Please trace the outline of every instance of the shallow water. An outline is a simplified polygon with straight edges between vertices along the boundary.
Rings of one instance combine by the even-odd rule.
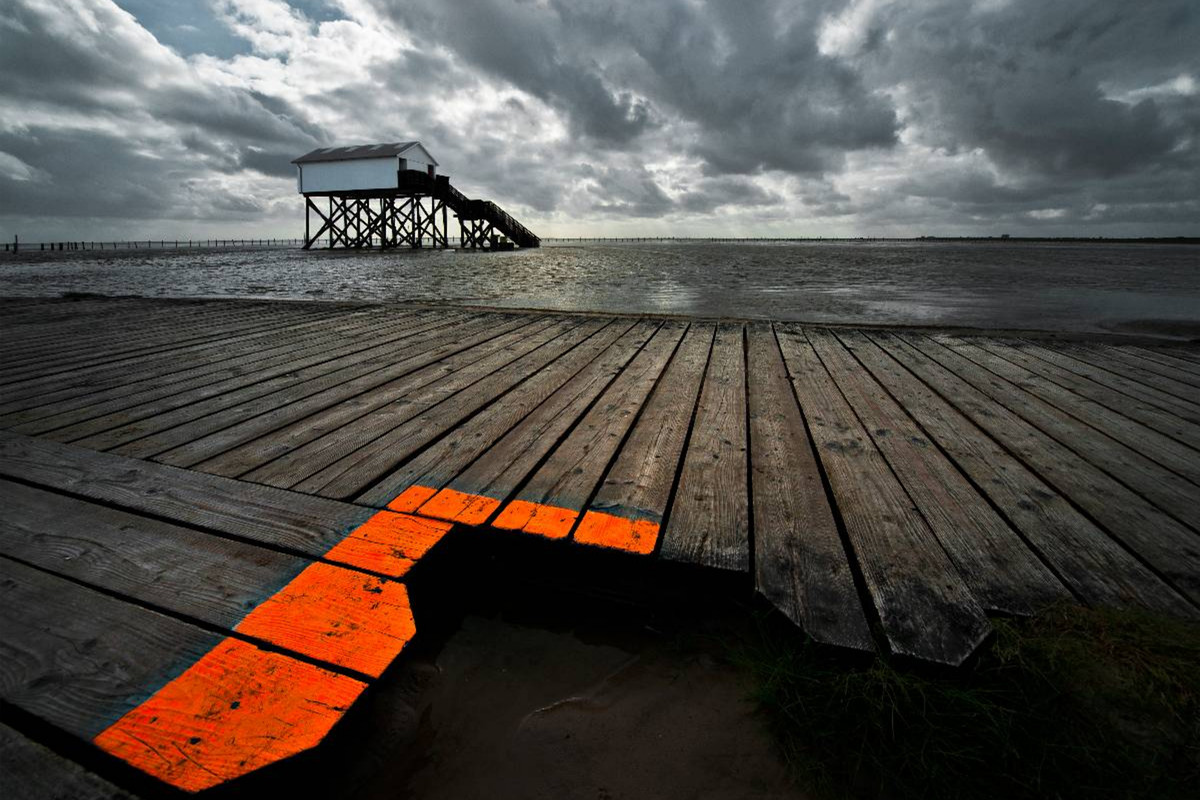
[[[33,252],[0,255],[0,295],[51,296],[69,292],[176,297],[241,297],[388,301],[409,300],[523,308],[787,319],[825,323],[953,326],[1093,332],[1122,331],[1191,338],[1200,336],[1200,248],[1190,245],[992,242],[685,243],[569,244],[505,253],[438,251],[305,251],[277,248],[200,250]]]

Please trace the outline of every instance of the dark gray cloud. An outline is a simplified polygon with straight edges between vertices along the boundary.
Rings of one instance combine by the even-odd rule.
[[[67,6],[34,0],[11,0],[0,7],[0,219],[52,228],[62,220],[222,220],[252,233],[290,233],[297,217],[290,158],[322,144],[421,138],[465,192],[498,200],[542,229],[568,234],[663,221],[683,230],[724,225],[744,233],[963,233],[1003,227],[1011,233],[1193,234],[1200,215],[1200,9],[1193,0],[1060,0],[802,0],[455,0],[210,0],[206,3],[80,0]]]
[[[0,168],[0,216],[77,218],[82,217],[187,220],[236,220],[248,209],[259,215],[267,208],[263,201],[243,197],[234,205],[229,205],[236,192],[208,191],[195,176],[203,172],[186,159],[165,161],[153,153],[133,150],[123,138],[103,133],[30,128],[20,134],[0,133],[0,150],[37,169],[32,179],[17,179]]]
[[[1175,149],[1197,133],[1196,118],[1200,94],[1124,101],[1106,96],[1104,90],[1143,86],[1197,70],[1196,37],[1200,31],[1194,2],[1098,3],[1093,0],[1064,0],[1052,3],[1006,3],[987,11],[974,11],[968,3],[952,2],[890,7],[876,20],[888,42],[860,55],[875,82],[900,79],[911,96],[913,129],[928,143],[948,149],[983,148],[996,163],[1014,171],[1067,177],[1111,177],[1177,161],[1194,161],[1195,153]]]
[[[794,4],[713,2],[702,6],[683,0],[601,3],[554,0],[545,4],[506,0],[468,0],[452,3],[430,0],[395,2],[376,0],[381,11],[397,23],[452,50],[459,58],[547,102],[566,115],[573,132],[600,145],[636,147],[634,140],[670,121],[693,129],[680,145],[702,159],[705,173],[753,173],[767,168],[811,173],[837,167],[844,151],[894,144],[897,122],[889,102],[865,88],[853,67],[818,51],[816,33],[822,12],[841,3],[812,2],[795,11]],[[783,8],[794,8],[785,20],[780,12]]]

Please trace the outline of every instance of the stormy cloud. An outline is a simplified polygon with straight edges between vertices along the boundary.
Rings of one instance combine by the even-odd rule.
[[[1115,0],[913,0],[780,0],[741,4],[716,0],[292,0],[224,0],[155,4],[142,0],[11,0],[0,8],[0,228],[30,236],[98,238],[133,227],[171,234],[214,229],[254,236],[292,235],[300,218],[290,159],[319,145],[421,138],[463,190],[504,203],[545,235],[654,232],[762,235],[898,235],[978,233],[1117,235],[1193,235],[1200,210],[1200,11],[1191,0],[1128,3]]]

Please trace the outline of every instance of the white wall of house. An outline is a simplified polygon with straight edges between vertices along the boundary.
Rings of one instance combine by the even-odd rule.
[[[416,144],[405,151],[401,154],[400,158],[406,160],[406,168],[410,170],[417,170],[423,172],[427,172],[429,166],[434,166],[436,171],[436,165],[431,155],[420,145]]]
[[[328,192],[379,189],[394,189],[397,185],[397,160],[395,156],[373,159],[359,159],[308,163],[300,165],[299,192]],[[421,152],[412,147],[410,151]]]

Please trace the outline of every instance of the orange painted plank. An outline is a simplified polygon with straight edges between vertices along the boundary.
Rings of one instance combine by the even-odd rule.
[[[180,789],[196,793],[318,745],[366,687],[365,683],[280,654],[266,651],[235,639],[227,639],[95,738],[94,743],[106,752]]]
[[[415,512],[421,505],[436,494],[438,490],[436,488],[420,485],[412,485],[405,489],[402,493],[386,504],[388,509],[396,512],[409,513]]]
[[[451,488],[444,488],[420,508],[420,514],[474,526],[483,524],[501,506],[501,501],[491,497],[459,491]]]
[[[376,677],[389,665],[416,632],[406,588],[401,583],[322,563],[314,563],[303,571],[285,587],[251,611],[235,630],[310,657]]]
[[[644,519],[630,519],[597,511],[587,511],[575,533],[575,541],[640,554],[649,554],[653,552],[659,536],[659,524],[653,521]]]
[[[397,578],[401,576],[451,529],[451,525],[446,522],[387,511],[381,511],[370,518],[325,554],[325,559]]]
[[[497,528],[522,531],[527,533],[536,534],[555,539],[564,538],[569,534],[579,513],[575,510],[521,500],[514,500],[508,504],[492,525]]]

